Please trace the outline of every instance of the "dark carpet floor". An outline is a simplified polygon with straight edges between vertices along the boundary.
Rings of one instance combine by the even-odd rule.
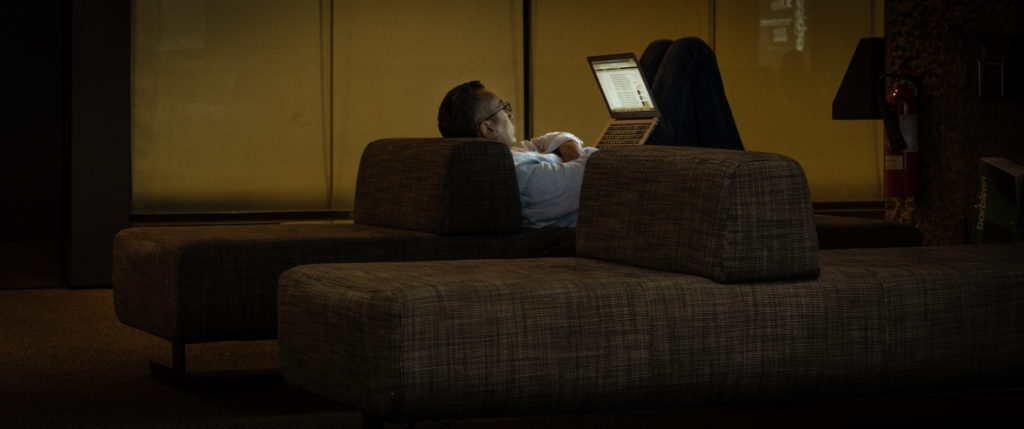
[[[73,427],[215,428],[228,427],[304,427],[360,428],[362,419],[359,411],[286,385],[275,373],[240,375],[231,372],[277,367],[277,341],[215,343],[188,346],[188,370],[207,375],[188,385],[171,385],[150,376],[149,361],[170,364],[170,343],[119,323],[115,317],[110,289],[26,289],[0,291],[0,428]],[[486,419],[417,423],[412,427],[435,428],[511,428],[726,427],[972,427],[1017,426],[1024,423],[1024,389],[823,402],[777,407],[745,407],[656,411],[609,415],[598,414]],[[410,425],[389,424],[385,427],[405,427]]]

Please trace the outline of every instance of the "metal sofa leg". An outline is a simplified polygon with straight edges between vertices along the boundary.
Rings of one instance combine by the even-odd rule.
[[[150,363],[150,374],[156,378],[172,382],[181,382],[187,380],[186,365],[185,343],[180,341],[172,341],[172,365],[171,367],[152,361]]]
[[[186,343],[179,341],[171,341],[172,365],[168,366],[158,362],[150,361],[150,376],[166,384],[182,387],[195,387],[204,385],[211,382],[215,383],[228,381],[235,384],[246,383],[266,386],[284,384],[279,368],[233,370],[205,372],[187,372],[186,359]]]

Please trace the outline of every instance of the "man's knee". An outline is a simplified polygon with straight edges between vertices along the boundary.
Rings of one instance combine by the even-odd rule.
[[[673,50],[678,51],[678,53],[685,53],[689,56],[696,58],[701,58],[713,53],[711,48],[703,39],[696,37],[687,37],[675,40],[670,49]]]

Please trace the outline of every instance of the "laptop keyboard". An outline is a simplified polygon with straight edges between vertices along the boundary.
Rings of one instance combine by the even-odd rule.
[[[610,145],[633,144],[638,144],[645,134],[650,125],[649,123],[613,123],[609,125],[601,139],[597,145]]]

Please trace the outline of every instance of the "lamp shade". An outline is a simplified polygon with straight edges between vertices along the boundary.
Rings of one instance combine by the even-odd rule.
[[[848,119],[881,119],[882,117],[876,98],[876,82],[885,71],[885,49],[884,38],[875,37],[873,38],[862,38],[859,42],[834,99],[832,107],[832,118],[841,120]]]

